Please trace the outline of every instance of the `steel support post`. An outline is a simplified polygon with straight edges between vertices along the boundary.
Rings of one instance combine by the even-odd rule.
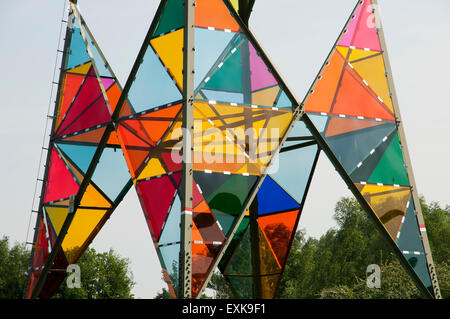
[[[377,30],[379,37],[385,66],[387,73],[386,75],[393,105],[396,116],[396,120],[398,129],[398,133],[401,145],[404,161],[412,190],[413,201],[415,207],[416,215],[419,226],[425,225],[418,193],[416,185],[411,161],[407,145],[403,124],[401,117],[398,99],[392,74],[392,71],[389,58],[387,51],[387,47],[379,13],[378,0],[371,0],[374,6],[373,11],[375,18]],[[427,262],[427,266],[431,277],[434,294],[436,299],[440,299],[441,295],[436,273],[431,251],[426,231],[423,227],[420,232],[423,244]]]
[[[239,0],[239,14],[243,22],[248,26],[249,19],[252,11],[253,5],[254,7],[255,0]]]
[[[195,52],[194,39],[194,34],[195,0],[184,0],[184,17],[185,21],[184,32],[183,59],[183,120],[182,122],[183,132],[182,153],[183,151],[182,164],[181,193],[182,206],[181,204],[181,236],[179,266],[179,298],[189,299],[192,298],[192,205],[193,196],[192,194],[193,180],[193,141],[194,123],[193,119],[194,99],[194,56]]]

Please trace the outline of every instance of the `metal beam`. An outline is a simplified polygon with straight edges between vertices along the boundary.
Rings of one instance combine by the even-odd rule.
[[[396,118],[398,133],[404,160],[412,191],[413,200],[415,208],[418,225],[425,225],[420,202],[419,195],[417,189],[411,161],[406,140],[403,124],[401,117],[398,99],[392,74],[392,71],[386,45],[384,33],[378,8],[378,0],[372,0],[372,4],[374,5],[374,11],[377,30],[382,50],[382,54],[387,74],[386,74]],[[441,295],[431,251],[426,231],[420,231],[421,235],[427,262],[427,265],[431,279],[435,298],[440,299]]]
[[[184,16],[185,20],[184,33],[183,60],[183,119],[182,123],[183,133],[183,156],[182,167],[181,190],[181,198],[182,202],[181,209],[181,236],[179,266],[179,298],[183,298],[188,299],[192,298],[192,204],[193,196],[192,192],[193,184],[193,141],[194,123],[193,119],[194,99],[194,57],[195,49],[194,32],[195,4],[195,0],[184,0]]]
[[[256,0],[239,0],[239,12],[238,12],[243,22],[248,26],[249,20],[255,1]]]

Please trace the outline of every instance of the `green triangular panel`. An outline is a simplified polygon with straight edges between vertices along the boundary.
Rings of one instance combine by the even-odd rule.
[[[212,75],[210,80],[206,83],[205,88],[208,89],[212,89],[224,91],[242,92],[243,88],[242,79],[242,60],[240,47],[233,52],[234,47],[233,49],[229,51],[228,56],[223,65],[219,70]]]
[[[433,290],[423,245],[421,238],[420,229],[417,219],[413,199],[411,198],[398,236],[397,245],[424,284],[433,295]]]
[[[245,216],[239,225],[237,230],[235,234],[224,255],[219,264],[219,268],[222,272],[223,273],[224,272],[226,267],[231,259],[242,238],[246,231],[249,224],[249,217]]]
[[[162,12],[160,19],[154,32],[152,37],[156,37],[170,32],[177,29],[184,27],[184,0],[168,0]]]
[[[221,225],[226,236],[228,236],[231,229],[237,219],[242,212],[247,201],[247,199],[257,180],[257,176],[245,176],[233,174],[229,175],[218,173],[206,173],[195,171],[194,174],[194,179],[203,191],[203,195],[215,217]]]
[[[402,151],[400,147],[399,138],[397,132],[392,140],[371,176],[368,182],[371,183],[396,184],[405,186],[409,185],[409,181],[406,170],[403,157]]]
[[[382,143],[376,148],[374,153],[366,157],[352,173],[350,176],[355,183],[364,182],[368,181],[370,177],[380,161],[391,142],[394,137],[397,133],[395,130],[391,135],[388,136],[387,140]]]
[[[251,275],[252,273],[251,253],[250,232],[250,227],[247,227],[241,238],[240,242],[238,246],[234,252],[234,257],[227,266],[224,273],[226,276],[235,275]]]

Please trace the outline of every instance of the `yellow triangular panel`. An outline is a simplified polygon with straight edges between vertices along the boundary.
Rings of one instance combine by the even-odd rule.
[[[275,86],[270,88],[259,91],[252,93],[252,104],[257,105],[269,106],[274,105],[274,103],[279,91],[279,87]]]
[[[344,58],[346,58],[348,54],[349,49],[350,48],[346,47],[337,46],[337,50],[341,53]]]
[[[59,233],[65,221],[68,214],[68,207],[45,207],[45,209],[53,227],[56,233],[56,235],[59,235]]]
[[[366,81],[368,85],[383,101],[386,106],[393,112],[394,112],[392,101],[390,96],[388,87],[387,78],[385,74],[385,67],[382,55],[379,55],[374,57],[357,62],[353,63],[352,65],[358,74]]]
[[[154,39],[150,42],[152,46],[165,66],[168,70],[172,77],[176,82],[179,88],[182,89],[183,85],[183,77],[182,73],[183,67],[183,50],[184,28],[176,31]]]
[[[107,201],[103,195],[99,193],[95,187],[90,184],[89,184],[82,198],[80,205],[82,207],[96,207],[107,208],[111,207],[111,204]]]
[[[69,73],[83,74],[87,74],[92,65],[92,62],[89,62],[82,65],[76,67],[67,71]]]
[[[401,221],[406,211],[409,200],[411,195],[411,191],[409,187],[382,186],[378,185],[369,185],[364,186],[361,191],[361,193],[366,200],[370,205],[392,238],[392,239],[396,240],[396,236],[401,225]],[[362,188],[360,184],[358,188]]]
[[[357,60],[369,57],[370,56],[372,56],[376,54],[379,54],[379,52],[361,49],[352,49],[349,57],[348,60],[349,61],[352,63]]]
[[[230,0],[230,1],[232,5],[236,11],[237,13],[239,10],[239,0]]]
[[[62,244],[62,248],[68,260],[69,264],[77,262],[76,261],[82,253],[85,247],[84,247],[87,241],[91,236],[91,234],[95,231],[97,226],[107,211],[107,210],[78,209],[75,215],[69,228],[66,236]]]
[[[139,180],[160,175],[166,174],[165,170],[162,166],[160,161],[156,158],[151,158],[144,169],[139,176],[137,180]]]

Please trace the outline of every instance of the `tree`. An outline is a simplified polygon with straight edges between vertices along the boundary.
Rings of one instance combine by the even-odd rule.
[[[374,229],[373,224],[354,199],[344,198],[337,203],[334,216],[338,225],[338,229],[331,229],[317,241],[305,240],[303,236],[296,237],[297,243],[293,248],[279,292],[279,297],[286,298],[421,298],[421,294],[382,238],[380,234]],[[426,204],[422,197],[421,202],[428,235],[443,298],[449,298],[449,253],[448,238],[450,238],[450,213],[448,205],[444,210],[436,203]],[[382,285],[381,289],[367,289],[365,274],[367,266],[373,263],[381,265]],[[313,257],[307,257],[312,252]]]
[[[17,243],[10,248],[9,247],[9,241],[8,237],[3,237],[0,241],[0,299],[15,299],[22,298],[27,276],[26,275],[26,271],[28,267],[30,253],[25,246]]]
[[[307,298],[422,298],[420,293],[372,222],[354,198],[343,198],[336,204],[334,217],[338,226],[329,230],[319,239],[307,238],[304,230],[300,230],[296,233],[278,293],[278,298],[298,299]],[[421,198],[422,209],[441,291],[442,298],[450,298],[450,269],[449,258],[450,250],[448,238],[450,238],[450,206],[443,208],[437,203],[433,202],[427,205],[425,200]],[[382,282],[381,289],[371,289],[366,286],[366,269],[369,264],[380,264]],[[209,288],[215,289],[216,298],[230,298],[230,292],[223,277],[219,275],[214,275]]]
[[[124,299],[133,298],[131,291],[134,285],[131,272],[129,268],[129,260],[121,257],[111,249],[107,252],[103,253],[96,252],[93,248],[88,248],[77,263],[80,267],[81,273],[81,288],[68,288],[65,280],[61,285],[53,297],[61,299]],[[0,299],[19,299],[23,297],[23,293],[27,278],[26,272],[29,265],[30,251],[23,245],[16,243],[9,249],[9,240],[6,236],[0,242]]]
[[[112,248],[108,252],[98,253],[94,248],[88,248],[77,263],[81,271],[81,288],[69,288],[65,280],[53,297],[59,299],[130,299],[135,297],[131,292],[135,284],[133,280],[132,274],[129,268],[130,261],[126,258],[121,258]]]

